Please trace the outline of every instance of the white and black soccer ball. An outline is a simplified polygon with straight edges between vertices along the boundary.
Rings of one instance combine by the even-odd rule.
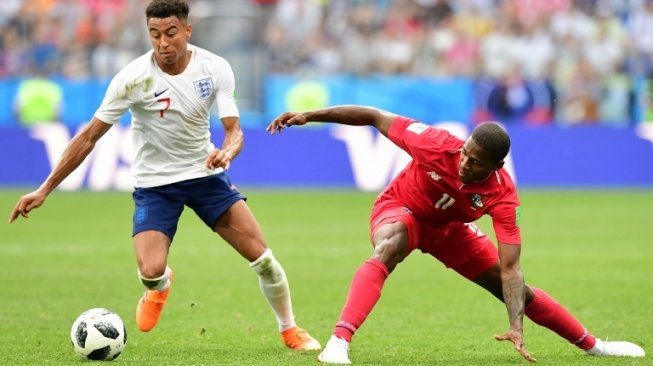
[[[93,308],[82,313],[73,323],[70,335],[74,350],[76,353],[85,358],[93,360],[112,360],[118,357],[122,353],[127,341],[127,336],[126,329],[122,320],[116,313],[104,308]]]

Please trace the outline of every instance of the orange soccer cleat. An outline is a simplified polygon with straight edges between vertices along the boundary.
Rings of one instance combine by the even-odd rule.
[[[144,294],[139,301],[136,310],[136,323],[139,330],[143,332],[147,332],[153,329],[158,322],[164,305],[170,292],[170,287],[163,291],[151,290],[146,290]],[[170,277],[170,281],[172,282],[173,277],[171,272]]]
[[[321,349],[320,343],[315,339],[305,330],[296,326],[281,332],[281,336],[286,346],[291,349],[296,350],[306,351],[313,350],[317,350]]]

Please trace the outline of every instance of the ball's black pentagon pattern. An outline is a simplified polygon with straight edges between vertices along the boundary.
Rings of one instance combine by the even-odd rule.
[[[88,334],[87,331],[87,325],[85,322],[81,322],[78,326],[76,331],[76,335],[75,337],[78,345],[82,348],[86,347],[85,346],[86,339]]]
[[[127,333],[126,328],[123,324],[123,344],[126,345],[127,341]]]
[[[102,321],[101,321],[94,323],[94,327],[104,336],[111,339],[117,339],[120,334],[119,333],[118,329],[117,329],[110,323]]]
[[[111,351],[111,347],[110,346],[106,346],[106,347],[101,348],[93,351],[87,355],[87,358],[93,360],[103,360],[107,358]]]

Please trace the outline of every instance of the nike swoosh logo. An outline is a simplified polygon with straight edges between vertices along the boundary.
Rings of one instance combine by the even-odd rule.
[[[154,95],[155,98],[158,97],[167,91],[169,89],[166,89],[160,92],[155,92]]]

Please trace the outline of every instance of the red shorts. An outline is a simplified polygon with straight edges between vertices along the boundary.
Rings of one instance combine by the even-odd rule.
[[[475,225],[471,223],[451,223],[441,227],[435,228],[422,223],[415,218],[410,210],[399,201],[394,199],[383,199],[375,201],[372,211],[370,221],[371,237],[378,228],[385,224],[395,222],[401,222],[405,224],[408,232],[409,242],[409,248],[407,255],[415,249],[431,255],[443,263],[446,267],[451,268],[472,281],[488,269],[497,263],[499,258],[497,249],[490,239]]]

